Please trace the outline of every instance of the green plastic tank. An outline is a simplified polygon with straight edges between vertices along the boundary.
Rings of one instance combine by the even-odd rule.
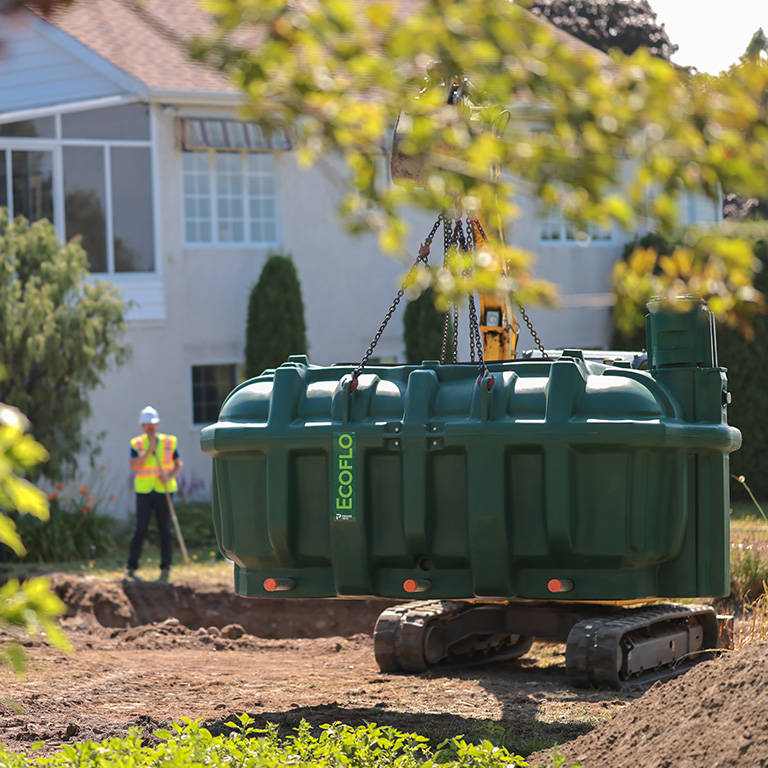
[[[301,355],[238,386],[224,402],[218,422],[202,430],[202,449],[213,457],[213,516],[220,549],[235,565],[235,591],[244,596],[439,598],[602,600],[720,596],[729,593],[729,453],[740,446],[740,432],[727,424],[727,384],[724,370],[718,367],[713,316],[705,306],[695,300],[680,300],[675,310],[649,304],[647,370],[634,353],[559,351],[544,357],[489,363],[490,375],[478,381],[477,364],[372,365],[364,371],[354,392],[349,385],[354,365],[313,366]]]

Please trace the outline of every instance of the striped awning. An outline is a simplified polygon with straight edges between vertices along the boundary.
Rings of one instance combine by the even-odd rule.
[[[273,132],[265,130],[258,124],[241,122],[232,120],[204,118],[178,118],[178,137],[183,150],[213,149],[259,151],[286,150],[292,146],[288,137],[283,131]]]

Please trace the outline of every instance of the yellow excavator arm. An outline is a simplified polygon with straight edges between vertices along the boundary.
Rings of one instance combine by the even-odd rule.
[[[508,296],[479,291],[479,325],[483,343],[483,353],[485,361],[506,360],[515,358],[519,332],[519,325],[513,313],[512,304]],[[491,258],[490,267],[500,275],[504,272],[501,257],[487,246],[487,239],[479,222],[473,220],[472,225],[476,250],[484,249]]]

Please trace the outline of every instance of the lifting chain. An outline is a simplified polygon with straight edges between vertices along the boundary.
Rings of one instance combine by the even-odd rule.
[[[445,364],[447,357],[448,336],[450,327],[452,308],[456,309],[454,304],[447,309],[444,317],[442,334],[441,353],[440,360],[441,364]],[[448,254],[453,243],[452,228],[449,220],[447,217],[443,219],[444,227],[444,251],[443,268],[447,270]],[[454,316],[454,323],[453,350],[454,358],[456,358],[456,329],[458,322],[458,317]]]
[[[400,288],[361,361],[352,374],[352,378],[350,384],[350,391],[354,391],[358,385],[358,379],[364,368],[367,364],[382,334],[400,302],[405,292],[405,288]],[[419,249],[418,256],[416,261],[409,272],[409,276],[420,262],[427,266],[430,248],[436,232],[443,220],[443,216],[440,215],[422,244]]]
[[[473,294],[469,296],[469,315],[470,337],[471,361],[474,362],[474,355],[473,351],[476,347],[477,352],[479,381],[491,375],[484,360],[482,339],[479,327],[479,323]],[[464,245],[465,252],[475,251],[476,244],[473,223],[476,223],[481,232],[479,222],[468,217],[466,219],[466,239]]]
[[[523,319],[536,345],[540,351],[543,359],[550,359],[544,347],[525,309],[522,305],[518,304],[519,309]]]

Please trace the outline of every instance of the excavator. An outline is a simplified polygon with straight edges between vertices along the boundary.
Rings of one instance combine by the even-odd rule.
[[[728,454],[740,446],[740,432],[727,424],[728,382],[717,360],[714,317],[696,298],[682,297],[673,308],[652,301],[646,321],[647,351],[547,350],[540,342],[524,309],[519,308],[538,348],[518,353],[519,326],[509,298],[482,292],[469,301],[471,358],[461,362],[445,358],[451,310],[445,315],[443,359],[415,365],[372,363],[372,350],[403,294],[401,290],[361,362],[314,367],[302,354],[238,386],[223,403],[218,422],[201,430],[201,448],[213,457],[213,518],[220,549],[234,564],[236,593],[254,597],[376,597],[409,600],[382,611],[373,633],[375,659],[383,673],[419,673],[439,665],[461,667],[517,659],[527,652],[535,638],[566,642],[566,672],[574,685],[622,688],[645,685],[677,675],[728,643],[728,621],[709,606],[675,600],[724,596],[729,591]],[[422,245],[418,259],[425,263],[438,227],[444,226],[446,249],[490,248],[480,221],[440,216]],[[406,163],[395,159],[395,178]]]
[[[528,600],[418,600],[386,609],[378,618],[373,633],[375,658],[382,673],[420,673],[436,666],[464,667],[518,659],[530,649],[534,639],[566,642],[566,670],[573,685],[621,688],[645,686],[680,674],[697,662],[710,657],[712,649],[730,646],[730,617],[717,615],[713,607],[655,604],[640,600],[544,602]],[[516,359],[519,327],[509,296],[478,291],[479,331],[484,363]],[[590,356],[603,364],[623,364],[639,370],[648,363],[644,353],[596,352]],[[490,250],[481,222],[469,219],[467,225],[477,247],[482,247],[492,260],[491,267],[501,274],[504,268],[498,256]],[[552,578],[546,588],[557,597],[573,588],[569,579]],[[548,357],[524,308],[519,307],[544,360]],[[426,583],[415,580],[403,584],[406,591],[421,592]]]
[[[374,630],[374,652],[380,671],[420,673],[440,663],[464,666],[519,658],[529,650],[534,638],[567,642],[566,661],[568,676],[574,685],[624,687],[645,684],[679,674],[713,648],[729,645],[728,617],[718,617],[713,608],[700,606],[658,605],[632,607],[637,601],[605,601],[542,603],[531,601],[416,601],[387,609],[380,615]],[[509,296],[479,291],[478,297],[483,360],[488,361],[515,360],[520,329]],[[396,126],[391,159],[392,178],[419,179],[421,170],[418,163],[400,151]],[[468,220],[473,242],[490,256],[490,269],[502,275],[505,266],[490,248],[480,221]],[[648,362],[643,354],[629,355],[613,352],[597,354],[596,358],[606,363],[606,354],[622,359],[637,368]],[[518,307],[543,357],[548,357],[524,308]],[[568,591],[569,580],[552,579],[547,586],[554,595]],[[462,85],[454,83],[449,92],[448,104],[461,99]]]

